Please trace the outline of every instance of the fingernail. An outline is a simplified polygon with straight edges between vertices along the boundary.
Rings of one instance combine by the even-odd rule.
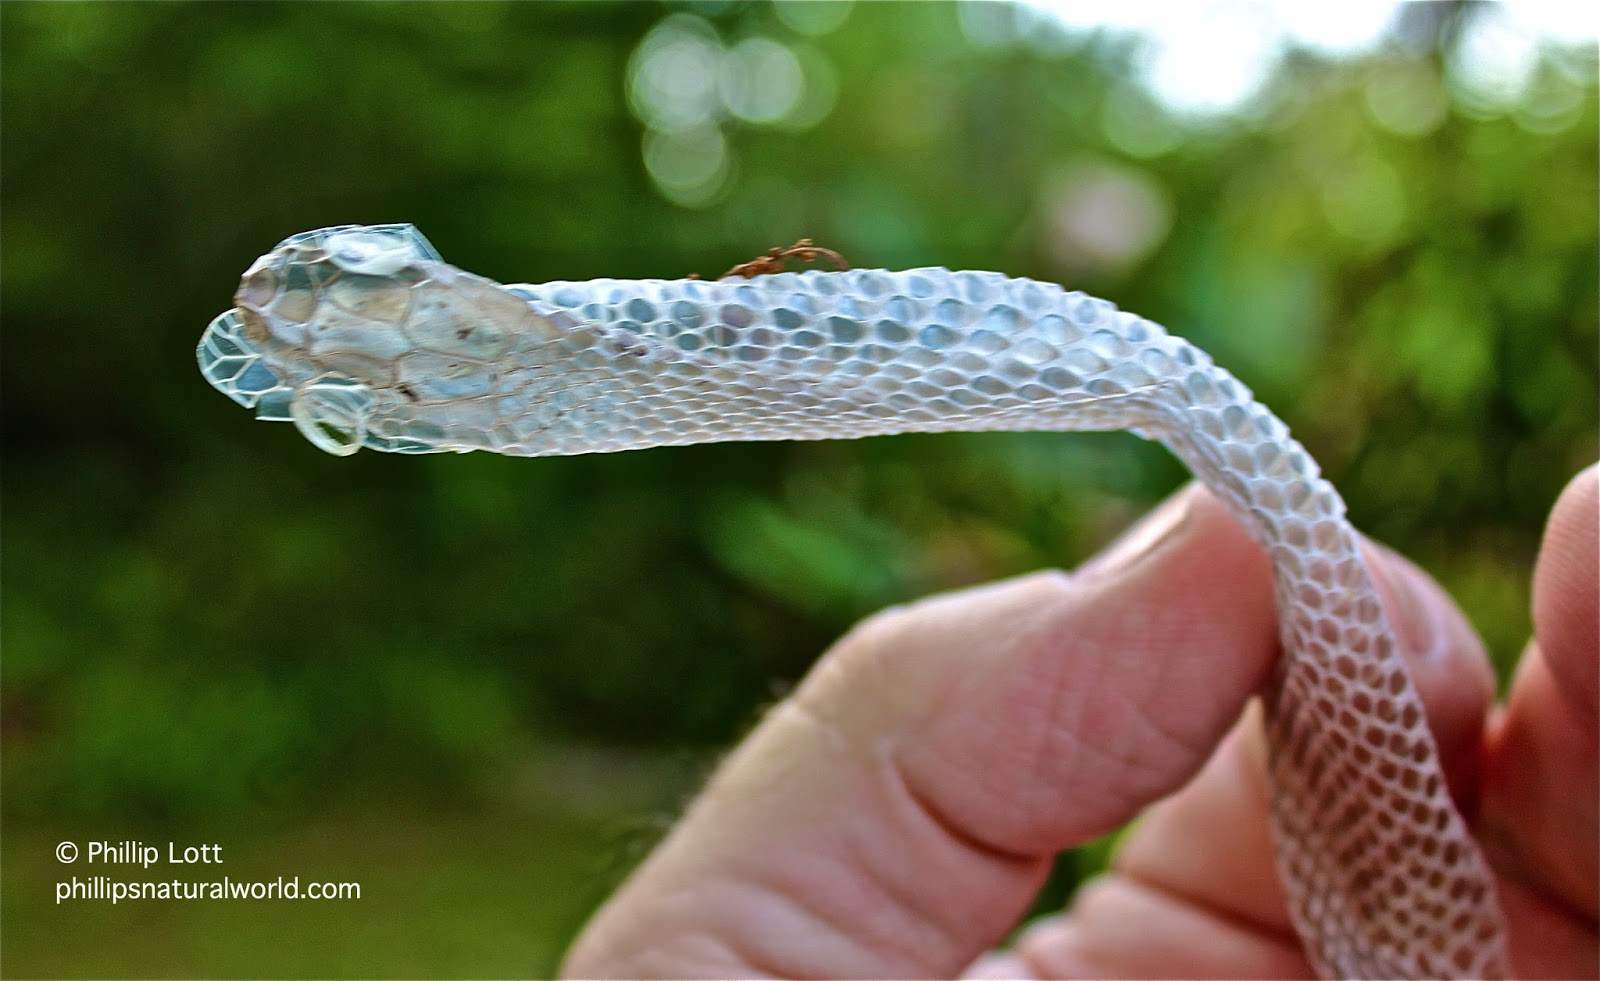
[[[1439,618],[1419,587],[1420,573],[1402,556],[1383,545],[1364,540],[1367,564],[1392,627],[1409,654],[1426,658],[1442,646],[1439,641],[1444,632],[1439,626]]]
[[[1199,491],[1199,485],[1191,484],[1175,494],[1142,519],[1105,549],[1084,563],[1077,571],[1078,576],[1102,575],[1127,570],[1161,549],[1162,545],[1176,536],[1186,523],[1192,511],[1195,496]]]
[[[960,976],[965,981],[984,981],[989,978],[999,981],[1033,978],[1035,974],[1020,957],[1012,953],[995,951],[983,954],[963,971]]]

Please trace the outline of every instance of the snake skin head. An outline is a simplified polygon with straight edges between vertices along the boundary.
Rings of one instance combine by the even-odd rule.
[[[492,367],[514,347],[538,346],[561,338],[563,331],[497,284],[446,265],[425,238],[411,225],[338,226],[291,236],[254,263],[242,277],[233,309],[214,321],[199,349],[202,370],[215,386],[245,405],[254,405],[262,418],[291,420],[317,447],[343,456],[363,446],[414,453],[441,450],[440,435],[427,421],[429,406],[460,403],[492,390]],[[371,431],[382,420],[384,435]]]

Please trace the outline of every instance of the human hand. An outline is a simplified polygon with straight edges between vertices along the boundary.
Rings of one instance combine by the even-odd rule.
[[[1263,555],[1205,491],[1189,487],[1075,574],[1042,573],[886,610],[853,629],[729,757],[672,833],[586,927],[563,967],[568,976],[1072,977],[1076,976],[1311,977],[1291,927],[1271,852],[1262,727],[1245,703],[1267,678],[1278,650],[1270,570]],[[1554,509],[1534,575],[1534,635],[1504,707],[1491,710],[1493,679],[1480,641],[1443,591],[1407,560],[1371,544],[1367,553],[1424,703],[1456,798],[1471,813],[1497,872],[1519,976],[1593,976],[1596,970],[1597,793],[1597,470],[1591,467],[1571,483]],[[1033,924],[1008,953],[983,954],[1017,923],[1059,852],[1111,831],[1159,799],[1126,838],[1107,874],[1085,885],[1067,913]]]

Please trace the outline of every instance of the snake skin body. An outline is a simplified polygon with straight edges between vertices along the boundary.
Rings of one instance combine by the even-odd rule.
[[[1491,874],[1448,794],[1432,736],[1336,492],[1281,422],[1203,352],[1147,320],[1053,285],[991,273],[934,270],[781,273],[718,281],[604,280],[504,287],[445,265],[415,229],[401,225],[328,229],[291,237],[246,272],[233,309],[214,320],[198,350],[203,372],[213,384],[266,419],[288,419],[329,452],[482,450],[534,457],[725,440],[841,438],[912,431],[991,430],[1129,430],[1164,443],[1216,494],[1272,557],[1285,656],[1267,699],[1279,867],[1297,928],[1315,967],[1326,977],[1503,977],[1508,967]]]

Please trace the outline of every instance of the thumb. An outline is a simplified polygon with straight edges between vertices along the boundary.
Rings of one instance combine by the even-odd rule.
[[[1207,493],[1190,487],[1079,574],[1042,573],[883,612],[845,637],[727,760],[672,834],[595,917],[568,956],[565,973],[590,976],[951,976],[1010,929],[1031,900],[1057,852],[1112,829],[1192,776],[1270,669],[1277,648],[1269,567],[1263,555]]]

